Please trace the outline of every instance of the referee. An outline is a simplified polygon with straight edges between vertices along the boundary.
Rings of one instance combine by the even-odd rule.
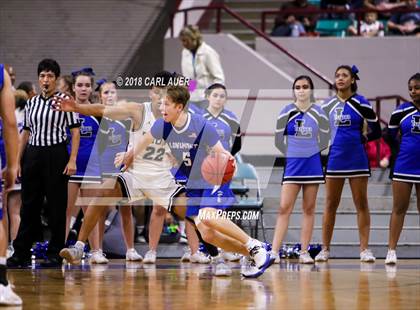
[[[42,94],[29,99],[25,107],[25,113],[24,124],[20,143],[22,195],[21,221],[17,236],[13,244],[15,249],[13,256],[7,262],[8,267],[24,268],[31,264],[31,248],[37,234],[40,220],[41,210],[46,197],[48,221],[51,232],[51,237],[48,248],[46,260],[40,264],[44,267],[50,267],[61,266],[61,259],[58,254],[64,245],[67,199],[67,191],[68,177],[76,172],[76,160],[80,138],[80,124],[77,114],[68,112],[54,111],[51,107],[53,96],[65,97],[65,94],[56,91],[56,81],[60,74],[60,68],[57,62],[51,59],[43,59],[38,66],[38,81]],[[69,128],[72,136],[71,154],[69,155],[66,147],[67,135],[67,128]]]

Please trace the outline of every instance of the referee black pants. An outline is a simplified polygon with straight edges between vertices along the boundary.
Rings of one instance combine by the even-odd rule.
[[[23,155],[21,164],[22,170],[22,193],[21,221],[16,240],[13,243],[15,251],[14,255],[22,259],[30,259],[31,254],[30,250],[37,235],[40,219],[41,211],[45,197],[47,202],[47,213],[48,223],[51,230],[51,239],[49,243],[47,255],[50,257],[57,257],[59,252],[64,246],[67,200],[67,194],[68,176],[63,174],[63,172],[68,162],[69,158],[68,152],[65,143],[52,146],[34,146],[28,145],[25,150]]]

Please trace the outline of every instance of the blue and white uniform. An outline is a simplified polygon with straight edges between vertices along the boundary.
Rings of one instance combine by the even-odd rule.
[[[420,183],[420,165],[418,157],[420,153],[420,109],[411,102],[405,102],[396,108],[396,109],[391,116],[388,127],[389,128],[388,132],[394,140],[396,139],[397,133],[400,132],[401,136],[399,151],[391,174],[391,178],[396,181],[415,183]]]
[[[106,118],[102,118],[100,129],[100,137],[101,141],[100,146],[100,158],[102,177],[110,177],[118,175],[120,173],[120,169],[114,165],[114,160],[117,153],[126,151],[128,144],[131,120],[123,121],[116,121]]]
[[[364,146],[365,142],[380,138],[381,132],[379,121],[377,116],[367,99],[360,95],[354,93],[346,102],[342,102],[337,96],[327,99],[322,107],[329,119],[331,134],[331,141],[326,172],[326,177],[344,178],[351,177],[370,176],[370,170],[368,158]],[[367,139],[363,135],[363,128],[365,120],[368,125],[368,130]]]
[[[173,156],[181,163],[179,169],[187,178],[186,188],[188,200],[187,216],[196,216],[201,208],[206,207],[226,208],[227,203],[220,196],[221,206],[215,206],[212,202],[213,199],[206,197],[206,190],[213,190],[216,194],[220,187],[215,187],[203,180],[201,173],[201,166],[204,159],[207,155],[208,149],[212,147],[219,141],[219,137],[214,127],[202,117],[195,114],[187,113],[187,120],[185,125],[181,128],[175,128],[172,124],[161,119],[156,120],[151,129],[152,136],[156,139],[163,139],[169,147]]]
[[[96,139],[98,135],[100,121],[96,118],[92,116],[87,116],[79,114],[79,120],[81,125],[80,130],[80,143],[76,161],[77,169],[76,173],[70,177],[69,182],[76,183],[101,183],[102,179],[101,175],[100,160],[98,146]],[[71,152],[71,140],[68,145],[68,151]]]
[[[314,104],[306,111],[302,111],[292,102],[282,110],[277,120],[275,139],[275,145],[285,156],[286,161],[284,171],[282,184],[286,184],[290,183],[297,184],[311,184],[324,183],[325,179],[322,165],[320,152],[327,147],[329,139],[329,123],[327,118],[321,107]]]

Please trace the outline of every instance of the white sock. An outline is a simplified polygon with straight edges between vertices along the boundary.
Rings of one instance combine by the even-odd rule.
[[[77,241],[74,246],[75,247],[79,249],[80,249],[84,250],[85,244],[85,243],[81,241]]]
[[[181,233],[181,234],[185,234],[185,221],[180,221],[178,225],[179,225],[179,229]]]
[[[249,250],[250,250],[257,245],[259,245],[259,241],[250,237],[246,243],[245,246],[249,252]]]
[[[0,257],[0,265],[6,265],[7,258],[5,257]]]
[[[70,231],[72,229],[75,223],[77,218],[73,216],[71,216],[70,221],[70,226],[69,224]]]

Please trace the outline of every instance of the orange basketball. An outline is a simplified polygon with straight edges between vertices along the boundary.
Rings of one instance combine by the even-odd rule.
[[[226,183],[230,181],[234,175],[235,169],[234,159],[229,159],[229,156],[227,154],[218,152],[213,152],[206,157],[203,162],[201,168],[201,172],[204,179],[209,183],[213,185],[221,185]]]

